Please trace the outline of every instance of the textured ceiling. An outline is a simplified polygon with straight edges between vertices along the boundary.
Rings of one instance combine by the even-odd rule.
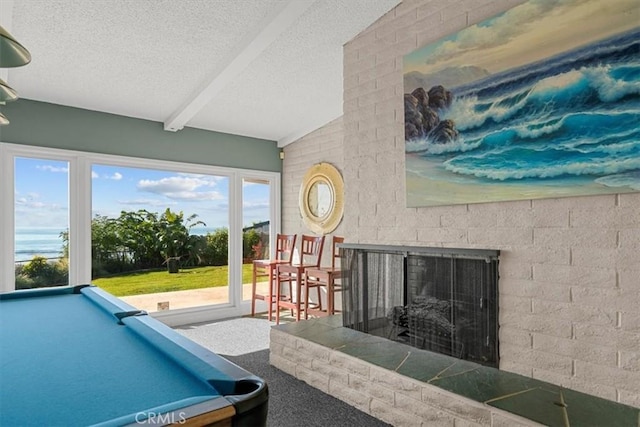
[[[33,61],[27,66],[8,70],[7,82],[24,98],[162,122],[167,129],[185,126],[275,140],[282,146],[342,115],[342,46],[401,1],[395,0],[1,0],[0,23],[31,51]]]

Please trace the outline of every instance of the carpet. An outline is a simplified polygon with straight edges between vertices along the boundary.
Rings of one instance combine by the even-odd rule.
[[[267,425],[272,427],[380,427],[389,425],[317,389],[274,367],[269,364],[269,332],[274,323],[262,318],[244,317],[216,322],[180,327],[175,330],[263,379],[269,387],[269,405]]]
[[[269,349],[236,356],[223,355],[224,357],[265,380],[269,388],[269,405],[267,425],[271,427],[375,427],[389,425],[317,389],[274,367],[269,364]]]

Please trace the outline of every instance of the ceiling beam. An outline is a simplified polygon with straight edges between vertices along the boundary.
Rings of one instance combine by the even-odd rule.
[[[313,4],[316,0],[289,0],[273,10],[259,25],[244,38],[222,67],[215,72],[193,95],[164,122],[164,130],[173,132],[180,130],[213,99],[213,97],[221,91],[237,76],[243,71],[284,32]]]

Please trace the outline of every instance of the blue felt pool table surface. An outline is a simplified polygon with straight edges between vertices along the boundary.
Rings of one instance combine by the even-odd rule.
[[[174,411],[171,419],[165,417],[164,421],[180,421],[182,408],[204,402],[217,407],[235,406],[236,412],[249,411],[257,405],[264,405],[262,412],[266,415],[266,386],[260,379],[196,344],[157,321],[96,287],[95,286],[18,292],[0,295],[0,425],[65,425],[126,425]],[[246,389],[247,382],[254,385],[244,399],[237,390]]]

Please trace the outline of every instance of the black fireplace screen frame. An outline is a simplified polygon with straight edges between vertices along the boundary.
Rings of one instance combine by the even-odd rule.
[[[499,251],[491,250],[343,244],[341,248],[343,276],[342,314],[344,326],[367,333],[406,343],[415,347],[494,367],[499,366],[498,319],[498,273]]]

